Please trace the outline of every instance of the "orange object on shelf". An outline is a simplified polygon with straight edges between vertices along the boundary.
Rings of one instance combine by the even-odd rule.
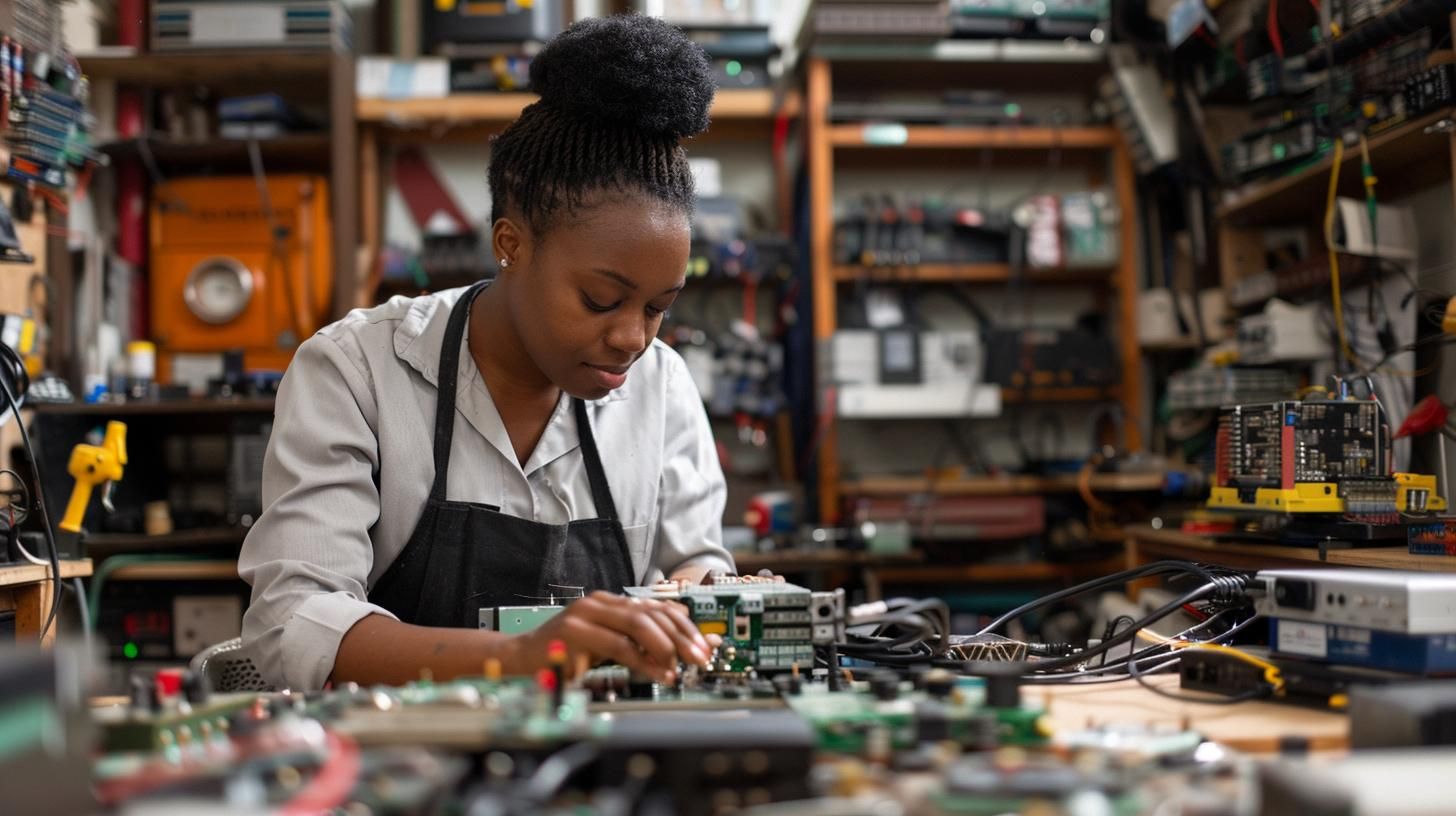
[[[325,324],[331,313],[333,265],[327,179],[317,175],[274,175],[266,178],[266,194],[252,176],[179,179],[162,183],[153,190],[151,209],[151,311],[153,336],[159,347],[158,371],[161,382],[171,382],[175,355],[216,353],[241,349],[246,370],[280,370],[286,367],[298,345]]]

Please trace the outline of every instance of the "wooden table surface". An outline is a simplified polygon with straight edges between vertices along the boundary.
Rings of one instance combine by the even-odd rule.
[[[1163,697],[1129,680],[1120,682],[1078,686],[1068,685],[1023,687],[1023,699],[1046,705],[1055,733],[1065,733],[1099,725],[1128,723],[1162,727],[1190,727],[1201,732],[1207,738],[1247,753],[1272,753],[1278,751],[1282,738],[1297,737],[1306,740],[1311,751],[1343,750],[1348,747],[1349,717],[1337,712],[1269,702],[1252,701],[1229,705],[1190,703]],[[1179,677],[1174,673],[1149,677],[1147,681],[1165,689],[1178,690]]]
[[[1294,568],[1315,566],[1362,567],[1415,571],[1456,572],[1456,557],[1411,554],[1406,547],[1367,547],[1326,550],[1323,560],[1319,548],[1231,540],[1167,530],[1156,530],[1145,524],[1125,527],[1127,561],[1130,566],[1163,559],[1194,560],[1239,569]]]
[[[17,641],[38,640],[44,646],[49,646],[55,639],[55,625],[41,639],[41,633],[51,608],[54,589],[49,565],[23,564],[0,567],[0,610],[15,610],[15,633]],[[92,574],[92,560],[88,559],[60,559],[60,578],[65,579],[87,577]]]

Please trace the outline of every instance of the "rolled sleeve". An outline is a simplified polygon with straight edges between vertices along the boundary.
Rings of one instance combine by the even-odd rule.
[[[686,567],[703,567],[730,573],[735,571],[733,558],[722,545],[722,520],[726,499],[726,483],[718,457],[716,443],[700,396],[680,358],[673,354],[668,368],[663,467],[659,492],[659,526],[654,566],[666,575]]]
[[[243,621],[243,644],[266,681],[280,688],[311,689],[320,688],[331,674],[340,641],[351,626],[369,614],[390,614],[367,600],[367,580],[375,558],[369,530],[379,518],[380,500],[376,479],[378,456],[374,401],[367,377],[330,336],[320,334],[301,345],[281,385],[276,403],[274,425],[264,463],[262,486],[264,510],[246,538],[239,557],[239,573],[252,587],[252,599]]]

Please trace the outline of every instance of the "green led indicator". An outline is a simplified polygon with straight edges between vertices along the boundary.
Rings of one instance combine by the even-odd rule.
[[[1286,154],[1286,146],[1281,144],[1277,144],[1273,146],[1272,154],[1276,160],[1282,160]]]
[[[742,66],[740,62],[736,60],[731,60],[726,63],[725,68],[727,74],[731,77],[738,77],[742,71]]]
[[[1018,117],[1021,113],[1021,108],[1019,104],[1015,103],[1006,103],[1004,110],[1005,114],[1009,117]]]
[[[128,659],[137,659],[139,652],[139,650],[136,644],[132,642],[127,642],[123,648],[123,654]]]

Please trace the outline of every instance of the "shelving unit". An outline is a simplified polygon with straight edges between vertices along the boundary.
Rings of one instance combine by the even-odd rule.
[[[986,127],[899,125],[891,123],[837,124],[829,122],[833,74],[842,67],[873,75],[881,60],[920,59],[935,76],[962,76],[968,61],[997,74],[1054,75],[1072,62],[1102,67],[1103,50],[1095,46],[992,41],[987,43],[947,42],[933,48],[905,50],[880,45],[819,49],[808,63],[806,103],[811,205],[811,245],[815,340],[822,344],[831,339],[837,327],[837,286],[870,278],[891,281],[992,283],[1007,282],[1012,272],[1006,264],[932,265],[902,268],[859,268],[834,263],[833,240],[835,158],[871,154],[882,164],[927,151],[988,150],[1017,152],[1063,150],[1107,158],[1118,206],[1125,215],[1136,211],[1134,174],[1127,149],[1115,128],[1022,126]],[[1135,218],[1121,218],[1119,262],[1114,269],[1033,271],[1028,278],[1034,282],[1096,282],[1112,289],[1111,307],[1119,331],[1117,348],[1121,369],[1132,374],[1142,369],[1135,330],[1138,256]],[[1120,402],[1126,430],[1125,445],[1134,451],[1140,447],[1141,398],[1139,377],[1128,375],[1118,387],[1003,389],[1004,402]],[[875,479],[847,482],[842,480],[836,427],[825,428],[818,449],[820,515],[827,521],[838,519],[841,498],[863,483],[884,483]],[[1098,71],[1087,70],[1081,78],[1094,81]],[[1045,485],[1028,484],[1032,492]]]
[[[446,140],[485,142],[519,116],[521,111],[538,98],[532,93],[477,93],[418,99],[359,98],[355,114],[360,126],[360,154],[359,165],[362,267],[373,269],[383,250],[383,211],[390,152],[395,145]],[[711,109],[709,130],[692,141],[689,146],[723,140],[768,139],[778,118],[796,118],[802,105],[798,93],[779,94],[767,89],[719,89]],[[365,274],[353,296],[357,307],[375,304],[383,281],[379,276]],[[788,179],[779,178],[776,197],[780,209],[789,200]],[[395,286],[394,291],[409,291],[410,287]]]
[[[993,263],[974,264],[921,264],[910,266],[885,266],[881,267],[846,265],[833,265],[832,274],[837,282],[846,283],[865,281],[948,282],[994,284],[1005,284],[1012,278],[1009,264]],[[1109,285],[1115,280],[1115,269],[1099,268],[1068,268],[1063,269],[1029,270],[1024,277],[1029,283],[1094,283]]]
[[[114,417],[149,415],[165,415],[271,413],[275,404],[273,398],[240,398],[236,399],[213,399],[136,401],[120,403],[40,403],[26,406],[43,415],[56,415]]]
[[[355,64],[353,54],[281,50],[141,54],[111,51],[76,55],[82,70],[92,83],[113,82],[119,86],[152,90],[209,88],[217,92],[243,94],[287,88],[302,95],[314,94],[329,110],[327,134],[299,134],[259,140],[266,166],[272,160],[295,166],[314,162],[329,177],[332,250],[335,269],[333,316],[340,317],[353,307],[360,274],[357,258],[359,212],[358,131],[355,122]],[[159,162],[183,164],[230,162],[246,165],[246,142],[216,138],[200,144],[177,144],[154,139],[148,143]],[[134,139],[104,146],[103,150],[116,156],[137,154],[141,150]]]
[[[1078,490],[1078,478],[1074,473],[1063,476],[1044,477],[1021,475],[934,480],[923,477],[899,476],[864,478],[841,482],[842,494],[853,496],[888,495],[894,496],[927,493],[968,496],[1006,496],[1055,493],[1072,493]],[[1090,488],[1095,493],[1121,493],[1154,492],[1161,490],[1164,478],[1160,473],[1144,474],[1094,474],[1090,479]]]

